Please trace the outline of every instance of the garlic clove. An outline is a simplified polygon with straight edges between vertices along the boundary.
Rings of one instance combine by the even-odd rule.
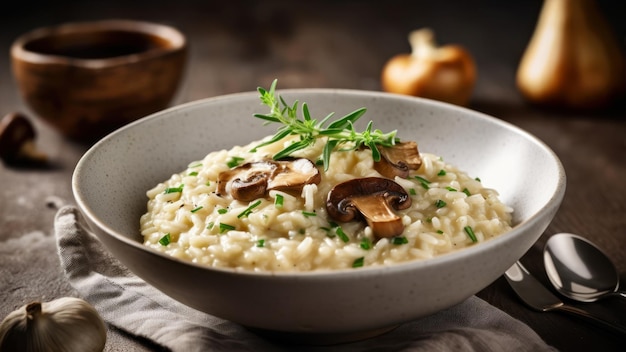
[[[94,307],[82,299],[71,297],[63,297],[49,302],[35,302],[25,305],[9,314],[0,324],[0,351],[48,352],[98,352],[103,350],[106,342],[106,327],[102,319]]]
[[[384,91],[433,99],[460,105],[467,105],[471,97],[476,79],[476,68],[471,54],[464,48],[458,45],[437,46],[434,39],[434,32],[427,28],[413,31],[408,35],[412,50],[411,54],[400,54],[393,57],[383,67],[381,78],[381,84]]]

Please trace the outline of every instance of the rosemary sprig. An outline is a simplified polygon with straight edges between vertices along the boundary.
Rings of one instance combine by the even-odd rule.
[[[260,99],[262,103],[270,108],[269,114],[255,114],[254,116],[263,120],[267,123],[278,123],[282,125],[271,139],[256,146],[252,151],[256,151],[260,147],[274,143],[290,135],[299,135],[299,140],[295,141],[273,156],[274,160],[280,160],[297,151],[312,145],[320,138],[327,138],[323,151],[322,159],[324,166],[324,170],[328,170],[331,154],[335,150],[344,151],[355,150],[364,146],[370,148],[374,161],[380,161],[380,153],[377,146],[393,146],[397,141],[396,130],[388,133],[384,133],[378,129],[373,129],[373,124],[370,120],[364,132],[357,132],[354,127],[354,123],[366,112],[366,108],[360,108],[336,120],[329,122],[334,113],[328,115],[319,122],[312,118],[306,103],[302,103],[302,119],[297,116],[299,102],[297,100],[291,105],[287,104],[283,98],[276,93],[277,80],[273,80],[269,90],[259,87]],[[351,146],[343,149],[338,147],[351,143]]]

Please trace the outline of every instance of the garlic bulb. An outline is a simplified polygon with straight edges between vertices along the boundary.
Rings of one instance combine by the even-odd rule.
[[[578,109],[593,109],[607,107],[624,93],[626,86],[626,61],[618,41],[612,32],[593,0],[545,0],[534,32],[519,65],[516,78],[518,89],[529,102],[552,107]]]
[[[476,68],[473,58],[467,50],[458,45],[451,45],[437,46],[434,39],[434,32],[427,28],[413,31],[408,35],[412,50],[411,54],[400,54],[393,57],[386,63],[382,71],[381,82],[384,91],[433,99],[460,105],[467,105],[470,99],[476,79]]]
[[[64,297],[48,302],[34,302],[26,305],[10,313],[0,324],[0,352],[11,352],[15,351],[32,352],[95,352],[103,350],[106,342],[106,326],[95,308],[82,299],[71,297]]]

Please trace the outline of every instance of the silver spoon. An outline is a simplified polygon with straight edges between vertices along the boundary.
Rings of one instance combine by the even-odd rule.
[[[573,300],[584,302],[593,302],[601,298],[615,296],[626,298],[626,292],[619,291],[619,276],[617,270],[606,254],[591,242],[580,236],[567,233],[558,233],[549,238],[544,248],[544,264],[548,278],[559,293]]]

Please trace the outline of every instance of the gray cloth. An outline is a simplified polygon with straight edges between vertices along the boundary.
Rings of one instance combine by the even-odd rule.
[[[95,306],[106,322],[134,336],[141,337],[174,351],[341,351],[554,351],[528,326],[476,297],[472,297],[461,304],[420,320],[406,323],[385,334],[361,341],[331,346],[295,346],[259,335],[237,324],[205,314],[174,301],[156,289],[135,276],[110,254],[90,231],[79,211],[74,206],[66,206],[58,211],[55,221],[58,251],[63,269],[69,281],[82,297]]]

